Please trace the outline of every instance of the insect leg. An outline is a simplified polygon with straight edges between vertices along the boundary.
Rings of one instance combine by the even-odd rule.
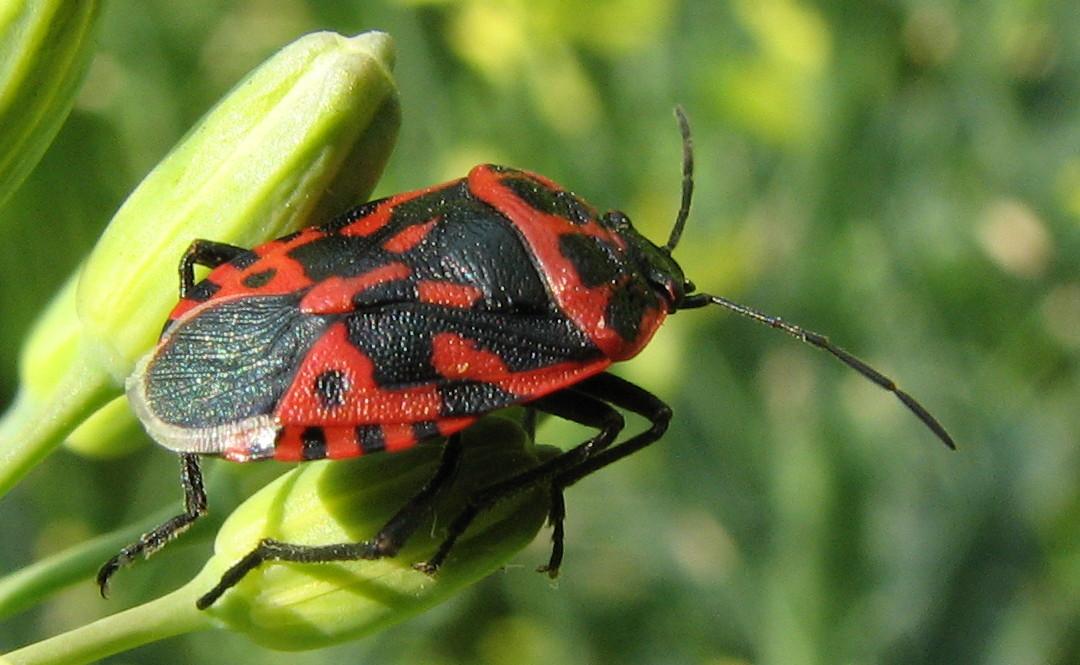
[[[448,438],[435,473],[423,488],[408,501],[380,530],[370,542],[375,549],[374,556],[366,556],[362,558],[371,558],[394,557],[430,511],[435,500],[443,490],[451,484],[458,471],[462,447],[460,434],[454,434]]]
[[[538,572],[545,572],[552,578],[557,576],[563,554],[563,522],[565,518],[564,490],[584,477],[645,447],[658,440],[667,429],[671,416],[671,408],[654,395],[634,384],[611,374],[602,373],[583,382],[575,387],[582,392],[619,408],[646,418],[651,423],[649,428],[612,447],[600,451],[565,467],[553,477],[551,490],[553,499],[551,514],[553,549],[548,564],[538,568]]]
[[[177,515],[141,536],[138,541],[124,548],[116,555],[110,559],[99,569],[96,579],[101,595],[107,597],[110,578],[119,569],[131,563],[140,555],[148,557],[191,526],[193,522],[207,512],[207,497],[197,455],[186,453],[179,454],[181,465],[181,482],[184,494],[184,512]]]
[[[651,423],[648,429],[606,450],[600,452],[562,471],[553,481],[556,486],[566,488],[599,469],[638,451],[656,441],[666,432],[672,415],[671,408],[656,396],[635,384],[608,373],[603,373],[586,380],[575,387],[581,391],[626,411],[642,416]]]
[[[575,386],[529,402],[530,407],[600,431],[585,442],[530,470],[485,487],[473,494],[464,510],[449,524],[447,536],[434,555],[426,562],[416,565],[417,569],[433,574],[445,560],[459,537],[463,534],[479,513],[504,498],[542,483],[546,483],[577,467],[610,446],[624,426],[624,418],[604,400],[580,390]],[[562,552],[563,522],[565,510],[560,488],[553,487],[549,519],[553,528],[553,559],[557,564]]]
[[[210,268],[215,268],[227,262],[247,250],[240,247],[223,243],[201,239],[195,239],[182,256],[178,268],[180,279],[180,298],[185,297],[195,284],[194,275],[194,266],[199,265]]]
[[[456,434],[448,438],[437,468],[430,480],[386,523],[372,539],[355,543],[344,543],[316,546],[294,544],[264,538],[253,550],[224,573],[218,583],[209,591],[197,600],[196,605],[199,609],[205,609],[211,605],[226,591],[241,581],[245,575],[267,561],[283,561],[299,563],[321,563],[339,561],[372,560],[395,556],[430,512],[434,502],[443,489],[450,485],[458,469],[462,447],[460,436]]]

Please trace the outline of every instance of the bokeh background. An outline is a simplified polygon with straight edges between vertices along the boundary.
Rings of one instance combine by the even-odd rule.
[[[695,207],[677,257],[698,286],[821,331],[897,379],[950,427],[961,449],[951,454],[893,398],[820,352],[717,308],[677,314],[640,357],[617,371],[671,401],[677,418],[664,441],[569,490],[568,552],[563,574],[555,585],[531,569],[547,557],[546,535],[507,568],[426,615],[356,643],[299,655],[267,652],[231,634],[198,634],[164,641],[109,659],[107,663],[478,664],[664,663],[714,665],[1080,663],[1080,146],[1080,12],[1066,0],[871,0],[599,0],[348,0],[112,0],[104,17],[95,60],[73,113],[40,166],[0,215],[0,402],[15,394],[15,356],[28,327],[127,194],[193,122],[250,68],[305,31],[387,29],[396,39],[404,118],[400,141],[377,195],[412,189],[462,175],[477,161],[500,162],[542,172],[603,208],[618,207],[652,238],[665,240],[678,203],[679,143],[671,108],[681,102],[692,118],[698,163]],[[177,502],[175,458],[147,444],[120,459],[92,460],[61,450],[0,502],[0,564],[5,572]],[[208,555],[206,539],[170,550],[128,574],[113,601],[100,601],[90,580],[0,626],[0,651],[54,634],[181,584]],[[554,426],[541,432],[544,441],[572,443],[582,432]],[[268,471],[233,467],[220,473],[257,476]]]

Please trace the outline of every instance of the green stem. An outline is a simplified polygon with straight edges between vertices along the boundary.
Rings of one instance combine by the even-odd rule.
[[[15,402],[0,420],[0,495],[4,494],[37,464],[56,448],[77,425],[105,404],[119,392],[112,378],[102,368],[90,366],[84,359],[72,366],[58,388],[46,402],[31,400],[25,393],[20,393]]]
[[[100,537],[39,561],[0,578],[0,619],[15,614],[29,607],[39,604],[58,591],[73,584],[82,582],[90,585],[89,578],[103,562],[134,540],[145,530],[145,524],[139,524]]]
[[[3,655],[3,662],[15,665],[78,665],[87,663],[155,641],[185,633],[214,627],[214,621],[209,615],[196,609],[194,604],[199,592],[199,587],[190,584],[154,600],[73,630]]]
[[[110,557],[145,533],[179,512],[180,508],[173,503],[137,523],[100,536],[43,559],[0,578],[0,619],[13,615],[29,607],[38,605],[61,589],[77,583],[91,584],[90,580],[102,564]],[[184,539],[184,544],[188,546],[208,541],[220,526],[224,515],[228,515],[239,501],[226,494],[215,506],[215,510],[200,521]],[[219,490],[228,483],[218,481],[223,476],[213,468],[206,478],[211,491]]]

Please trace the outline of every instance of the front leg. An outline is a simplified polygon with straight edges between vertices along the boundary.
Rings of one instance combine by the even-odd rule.
[[[194,266],[199,265],[213,269],[231,260],[240,254],[248,250],[234,245],[196,238],[181,257],[178,268],[180,279],[180,297],[184,299],[195,285],[194,274]]]

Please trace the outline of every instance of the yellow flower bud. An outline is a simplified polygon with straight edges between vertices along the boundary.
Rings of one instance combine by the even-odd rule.
[[[20,391],[26,398],[35,403],[43,403],[53,396],[76,357],[81,337],[81,325],[75,313],[75,297],[79,272],[77,268],[39,316],[23,345],[20,353],[18,370]]]
[[[99,459],[112,459],[128,454],[146,445],[150,440],[131,411],[126,396],[121,396],[114,399],[96,411],[79,425],[65,440],[64,445],[68,450],[88,458]]]
[[[46,403],[59,389],[78,352],[82,328],[75,311],[75,295],[79,271],[75,271],[39,317],[20,353],[19,366],[20,406],[26,408],[30,405]],[[65,442],[69,449],[88,457],[115,457],[131,451],[147,441],[124,396],[120,396],[98,410],[71,433]]]

